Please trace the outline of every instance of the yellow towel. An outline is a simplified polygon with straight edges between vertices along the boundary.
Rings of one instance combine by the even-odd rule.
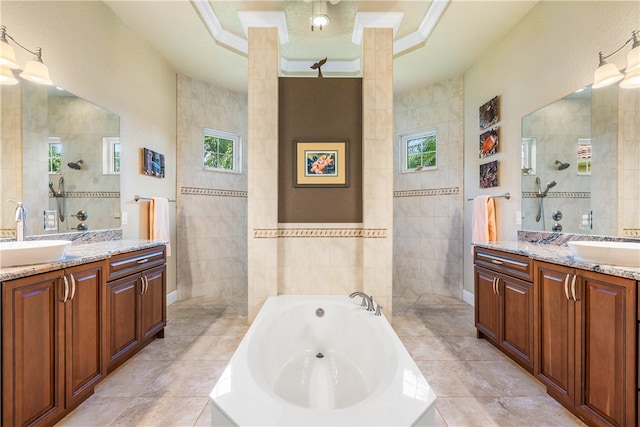
[[[495,207],[493,197],[484,195],[475,197],[473,201],[471,239],[472,242],[491,242],[497,240],[497,236],[495,214]]]
[[[166,250],[166,255],[171,256],[170,237],[169,206],[168,198],[153,197],[151,200],[149,208],[149,234],[150,240],[160,240],[167,241]]]

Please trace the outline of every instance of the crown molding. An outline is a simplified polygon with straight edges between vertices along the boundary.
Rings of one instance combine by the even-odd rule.
[[[221,45],[244,56],[248,55],[248,40],[238,36],[223,28],[213,10],[208,0],[190,0],[201,17],[212,37]],[[397,56],[418,46],[426,41],[437,24],[451,0],[437,0],[432,2],[417,30],[393,42],[393,55]],[[360,45],[364,28],[392,28],[394,37],[404,16],[404,12],[357,12],[352,37],[352,42]],[[280,44],[288,43],[289,37],[286,22],[286,17],[284,11],[242,11],[237,13],[247,36],[249,27],[274,27],[278,29]],[[335,73],[352,74],[360,72],[360,59],[352,60],[333,60],[324,65],[323,71]],[[299,73],[308,72],[313,61],[280,59],[280,66],[282,73]]]

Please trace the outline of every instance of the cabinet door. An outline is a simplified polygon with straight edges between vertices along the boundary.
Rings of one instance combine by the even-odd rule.
[[[66,390],[67,406],[72,407],[92,394],[94,385],[103,377],[101,318],[102,292],[104,276],[102,263],[89,264],[66,270],[65,275],[71,287],[71,293],[65,305],[66,319],[65,325],[66,347]]]
[[[163,266],[148,270],[142,273],[143,281],[143,292],[141,296],[141,317],[142,339],[144,341],[152,339],[157,332],[163,329],[166,324],[166,266]]]
[[[576,388],[579,392],[575,404],[585,417],[600,425],[629,426],[635,425],[635,339],[636,326],[635,311],[636,292],[635,281],[589,272],[581,272],[578,282],[578,292],[577,315],[582,333],[577,336],[578,357],[576,361]]]
[[[140,275],[137,274],[107,283],[106,326],[108,352],[107,371],[110,372],[136,350],[141,341],[139,323],[140,314],[139,303],[139,297],[142,290]]]
[[[531,283],[506,276],[500,275],[498,285],[500,296],[501,314],[500,345],[520,364],[526,369],[533,373],[534,333],[534,287]]]
[[[548,393],[565,406],[574,407],[574,390],[575,382],[574,378],[575,334],[576,325],[574,319],[575,305],[573,300],[568,299],[565,286],[568,275],[570,280],[573,276],[575,270],[546,263],[536,262],[536,282],[538,286],[539,298],[539,352],[536,364],[536,373],[540,381],[546,385]]]
[[[479,332],[487,338],[497,344],[499,343],[498,338],[499,322],[498,299],[495,287],[496,274],[490,271],[476,266],[474,272],[475,278],[474,282],[475,286],[475,324]]]
[[[7,426],[37,423],[50,423],[61,415],[64,410],[64,379],[62,375],[64,367],[64,336],[62,332],[64,321],[63,313],[61,271],[58,271],[6,282],[2,284],[2,393],[3,397],[2,424]]]

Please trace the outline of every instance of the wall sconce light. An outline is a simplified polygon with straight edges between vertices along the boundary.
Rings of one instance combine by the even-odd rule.
[[[621,80],[619,87],[627,89],[640,88],[640,43],[639,34],[640,30],[632,31],[632,37],[625,42],[620,48],[608,55],[604,55],[603,52],[599,52],[599,66],[594,75],[594,82],[592,88],[596,89],[608,86]],[[620,72],[615,64],[605,62],[606,59],[617,53],[631,42],[633,42],[631,51],[627,54],[627,65],[624,75]]]
[[[18,81],[11,70],[19,68],[15,55],[15,51],[12,46],[8,43],[8,39],[21,48],[35,56],[34,59],[27,62],[24,69],[20,74],[22,78],[39,84],[48,85],[53,85],[52,81],[50,80],[48,68],[42,61],[42,50],[38,47],[35,52],[28,49],[20,44],[11,36],[6,32],[6,28],[3,24],[0,28],[0,85],[16,85]]]

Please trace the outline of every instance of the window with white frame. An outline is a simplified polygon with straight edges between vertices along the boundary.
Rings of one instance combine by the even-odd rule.
[[[400,157],[401,163],[400,168],[402,172],[411,172],[425,170],[432,170],[437,168],[437,129],[433,128],[428,130],[421,131],[403,135],[400,136]]]
[[[103,137],[103,175],[116,175],[120,174],[120,158],[121,150],[119,137]]]
[[[222,171],[240,173],[241,171],[240,164],[241,156],[241,136],[236,134],[205,128],[203,131],[203,166],[204,170]]]
[[[61,158],[62,146],[60,137],[48,137],[48,173],[53,174],[60,172],[61,162]]]

